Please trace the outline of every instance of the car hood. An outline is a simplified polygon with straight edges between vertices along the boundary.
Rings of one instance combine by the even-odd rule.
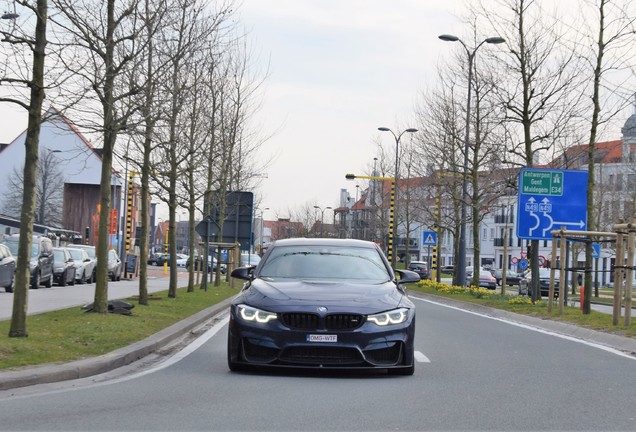
[[[255,279],[242,293],[236,302],[244,301],[250,305],[263,307],[273,311],[282,311],[318,305],[330,307],[331,310],[359,310],[368,313],[387,310],[401,306],[412,307],[411,303],[403,292],[392,281],[378,284],[304,280],[287,280],[267,281],[260,279]]]

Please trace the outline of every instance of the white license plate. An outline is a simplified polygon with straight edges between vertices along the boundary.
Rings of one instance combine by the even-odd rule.
[[[311,335],[307,335],[307,341],[310,342],[317,342],[321,343],[325,342],[330,343],[337,342],[337,335],[315,335],[309,334]]]

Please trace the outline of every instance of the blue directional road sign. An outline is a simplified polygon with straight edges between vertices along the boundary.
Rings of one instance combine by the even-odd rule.
[[[424,231],[423,234],[423,243],[421,243],[425,246],[430,245],[436,245],[437,243],[437,233],[434,231]]]
[[[537,240],[548,240],[553,238],[550,232],[563,226],[570,230],[587,230],[587,186],[588,172],[576,170],[558,170],[527,167],[520,170],[518,181],[518,196],[517,237],[522,239]]]

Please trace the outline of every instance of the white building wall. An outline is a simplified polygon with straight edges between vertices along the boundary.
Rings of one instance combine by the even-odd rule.
[[[65,183],[99,185],[101,174],[101,159],[90,146],[65,120],[58,116],[53,116],[43,123],[40,132],[40,151],[55,151],[54,156],[59,162],[60,170],[65,173]],[[22,171],[24,166],[26,130],[0,153],[0,196],[6,196],[9,185],[8,179],[12,176],[15,170]],[[120,177],[113,175],[111,185],[122,185]]]

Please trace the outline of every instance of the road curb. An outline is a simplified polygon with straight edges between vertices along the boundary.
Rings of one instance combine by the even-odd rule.
[[[74,361],[62,364],[47,364],[0,372],[0,391],[40,384],[83,378],[96,375],[116,369],[129,364],[161,349],[186,333],[199,326],[228,307],[231,302],[231,298],[195,314],[145,339],[103,355],[96,357]]]

